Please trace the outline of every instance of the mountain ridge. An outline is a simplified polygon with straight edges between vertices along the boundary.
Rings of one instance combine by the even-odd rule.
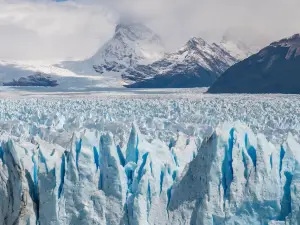
[[[81,62],[69,62],[63,63],[67,68],[74,69],[79,68],[79,72],[81,66],[86,67],[88,71],[93,71],[94,75],[101,74],[99,75],[109,77],[111,72],[120,74],[120,81],[125,84],[124,87],[136,87],[140,85],[140,82],[148,82],[152,79],[168,79],[165,81],[158,81],[162,84],[154,84],[154,86],[165,87],[206,87],[211,85],[216,78],[230,66],[238,61],[223,48],[219,45],[215,44],[209,44],[200,37],[192,37],[183,47],[172,53],[167,53],[159,36],[146,26],[138,23],[125,23],[116,25],[115,33],[112,38],[97,51],[93,56],[86,60]],[[192,85],[185,81],[192,77]],[[181,86],[179,83],[185,83]],[[160,78],[157,76],[165,76]],[[153,85],[148,86],[153,87]]]
[[[227,52],[215,43],[211,45],[201,38],[199,37],[192,37],[184,46],[174,53],[167,53],[164,58],[145,67],[137,67],[136,71],[139,72],[138,77],[142,77],[144,78],[135,83],[126,86],[126,87],[137,88],[172,88],[195,87],[206,87],[211,85],[217,78],[223,72],[232,65],[238,61]],[[126,70],[127,74],[123,74],[123,77],[130,79],[130,75],[133,71]]]
[[[296,34],[292,36],[272,43],[257,53],[231,67],[208,89],[208,93],[276,93],[295,94],[300,93],[300,35]]]
[[[180,48],[173,52],[166,52],[163,42],[158,35],[145,25],[138,23],[122,23],[116,25],[113,37],[97,50],[94,55],[85,60],[77,61],[66,61],[59,64],[51,65],[38,65],[38,68],[33,65],[25,66],[26,71],[23,69],[24,65],[13,64],[14,70],[19,70],[12,74],[4,74],[4,78],[2,82],[6,82],[26,76],[31,73],[39,71],[55,76],[59,81],[59,86],[63,89],[89,89],[107,87],[143,87],[147,88],[160,87],[158,88],[173,87],[183,88],[186,87],[208,87],[229,67],[240,60],[232,55],[221,43],[209,43],[199,37],[192,37]],[[10,73],[9,64],[2,69],[6,73]],[[77,80],[84,81],[78,84]]]
[[[116,25],[115,32],[110,40],[109,40],[96,51],[96,53],[86,60],[78,61],[69,61],[61,63],[61,67],[65,68],[80,74],[86,73],[96,75],[113,72],[120,73],[127,68],[139,63],[143,64],[146,63],[150,63],[163,57],[165,51],[163,42],[160,37],[145,25],[138,23],[122,23]]]

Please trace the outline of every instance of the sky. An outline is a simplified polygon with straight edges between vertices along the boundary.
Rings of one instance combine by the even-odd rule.
[[[49,60],[58,61],[70,59],[82,59],[90,56],[113,35],[115,26],[118,22],[126,21],[143,22],[162,37],[168,51],[179,49],[191,36],[199,36],[210,42],[219,42],[226,31],[234,39],[240,40],[252,44],[256,44],[262,47],[272,41],[300,32],[300,16],[299,12],[300,4],[299,0],[192,0],[77,0],[58,2],[47,0],[0,0],[0,60]]]

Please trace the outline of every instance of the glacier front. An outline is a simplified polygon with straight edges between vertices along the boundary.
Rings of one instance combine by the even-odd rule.
[[[0,100],[0,204],[0,225],[29,225],[36,224],[45,225],[92,224],[108,225],[167,224],[214,224],[300,224],[299,199],[300,123],[299,96],[263,95],[201,95],[194,89],[161,92],[144,90],[128,92],[114,92],[86,95],[56,96],[44,93],[37,98],[35,94],[26,93],[22,96],[11,95]]]
[[[4,225],[23,224],[125,224],[284,224],[300,224],[300,200],[299,196],[300,184],[300,145],[291,133],[281,145],[270,143],[263,134],[254,134],[250,128],[239,122],[220,124],[212,134],[204,138],[190,137],[180,133],[167,144],[155,138],[150,142],[141,133],[137,125],[133,123],[127,144],[123,146],[117,144],[112,133],[101,133],[86,129],[80,132],[75,132],[66,148],[35,137],[29,142],[21,141],[17,138],[5,134],[1,134],[0,163],[0,193],[1,197],[0,216]]]

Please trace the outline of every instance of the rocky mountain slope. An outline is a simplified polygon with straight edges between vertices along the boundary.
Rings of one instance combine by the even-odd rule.
[[[159,36],[150,29],[144,25],[139,23],[133,23],[125,24],[117,24],[113,37],[106,43],[91,57],[83,61],[73,62],[66,62],[62,63],[62,66],[79,73],[83,73],[92,71],[109,76],[111,72],[121,72],[127,68],[139,64],[147,64],[155,61],[163,57],[165,50],[162,41]]]
[[[155,88],[177,87],[181,88],[186,87],[208,87],[228,68],[237,62],[251,54],[255,48],[255,41],[253,46],[251,41],[244,41],[245,35],[241,37],[234,32],[226,32],[222,41],[218,44],[210,44],[200,38],[192,38],[180,49],[172,53],[166,53],[161,38],[145,25],[137,23],[123,23],[117,25],[111,39],[89,58],[81,61],[70,61],[53,65],[54,62],[0,62],[0,83],[7,83],[33,74],[38,71],[51,75],[56,80],[58,80],[60,90],[95,90],[106,87],[136,87]]]
[[[207,92],[214,93],[280,93],[293,94],[300,93],[300,34],[295,34],[294,36],[272,43],[258,53],[233,66],[224,73],[210,88]]]
[[[146,66],[138,66],[128,69],[122,74],[123,78],[139,81],[131,85],[126,86],[128,87],[141,88],[171,88],[194,87],[206,87],[211,85],[217,78],[221,74],[230,66],[237,62],[237,60],[217,44],[210,45],[202,39],[194,37],[187,42],[184,47],[176,52],[168,54],[162,59]]]
[[[44,74],[40,72],[36,72],[35,74],[25,77],[22,77],[17,80],[13,79],[13,81],[9,82],[5,82],[4,81],[3,86],[37,86],[50,87],[54,87],[58,85],[57,80],[55,80],[50,76],[46,74]]]
[[[210,86],[217,77],[238,60],[232,56],[222,47],[216,44],[211,45],[200,38],[193,38],[188,41],[184,47],[173,53],[165,53],[161,38],[144,25],[135,23],[130,24],[117,24],[114,36],[90,58],[86,60],[78,62],[64,62],[62,66],[78,73],[92,73],[100,75],[104,77],[115,77],[119,75],[120,81],[128,87],[197,87]]]
[[[38,63],[38,69],[35,65],[5,62],[1,66],[0,83],[9,83],[13,79],[17,80],[21,78],[31,75],[37,71],[52,75],[58,81],[60,90],[94,90],[105,87],[135,87],[156,88],[177,87],[181,88],[186,87],[208,87],[229,67],[238,61],[235,57],[231,56],[226,49],[222,45],[210,44],[200,38],[192,38],[180,49],[172,53],[166,53],[162,41],[159,36],[143,24],[135,23],[117,24],[113,37],[104,45],[91,57],[82,61],[69,61],[54,65]]]

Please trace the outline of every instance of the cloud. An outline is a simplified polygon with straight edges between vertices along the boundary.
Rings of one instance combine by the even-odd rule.
[[[114,29],[114,24],[113,15],[108,12],[103,8],[98,6],[94,7],[90,5],[83,5],[72,3],[54,3],[18,2],[12,3],[0,2],[0,59],[5,60],[60,60],[68,58],[84,58],[90,56],[94,52],[110,37]]]
[[[206,0],[112,0],[108,1],[104,0],[96,0],[94,1],[107,6],[116,11],[120,15],[124,17],[128,15],[132,18],[138,19],[145,21],[165,39],[170,47],[175,48],[182,44],[191,36],[201,36],[212,41],[219,41],[226,30],[230,30],[238,33],[238,28],[244,33],[243,37],[249,39],[249,42],[256,41],[261,35],[262,43],[257,43],[262,45],[269,41],[300,32],[300,16],[299,12],[300,4],[300,0],[288,0],[284,1],[280,0]]]
[[[33,0],[25,2],[20,0],[0,1],[0,55],[0,59],[55,59],[60,60],[68,58],[85,58],[91,55],[107,40],[112,36],[115,25],[119,21],[136,21],[145,23],[162,37],[166,44],[167,49],[172,50],[180,47],[192,36],[200,36],[211,42],[220,40],[225,32],[233,38],[240,39],[251,44],[263,46],[269,42],[300,32],[300,15],[298,11],[300,4],[300,0],[225,0],[101,0],[76,0],[56,3],[50,0]]]

